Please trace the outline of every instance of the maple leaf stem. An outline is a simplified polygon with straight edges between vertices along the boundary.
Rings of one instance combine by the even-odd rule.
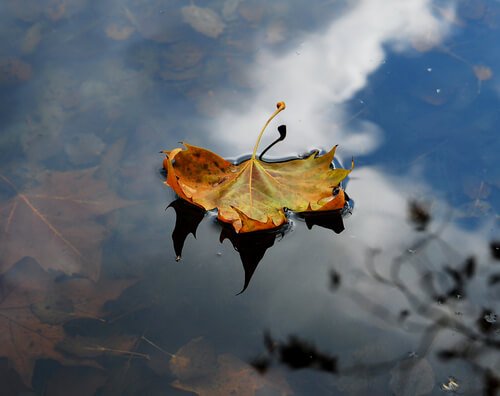
[[[15,185],[5,176],[1,174],[0,173],[0,178],[8,185],[13,189],[15,193],[18,193],[18,191]]]
[[[121,354],[138,357],[143,358],[147,360],[150,360],[150,356],[146,354],[141,353],[132,351],[117,349],[104,347],[99,345],[95,346],[85,346],[84,349],[92,351],[105,352],[107,352],[117,354]]]
[[[248,186],[249,188],[250,206],[253,206],[252,187],[253,164],[255,163],[257,150],[264,132],[269,124],[276,116],[278,114],[286,108],[285,102],[281,101],[276,104],[277,108],[274,112],[269,118],[264,125],[260,132],[252,154],[252,156],[249,162],[249,181]]]
[[[4,175],[0,174],[0,178],[14,190],[18,195],[18,196],[32,211],[55,235],[79,257],[82,257],[82,253],[70,242],[64,237],[62,233],[57,230],[48,220],[31,202],[25,194],[20,193],[14,184]],[[11,212],[8,220],[6,230],[9,228],[11,220],[11,215],[13,215],[13,212]],[[17,206],[17,201],[14,208],[14,210]]]
[[[269,124],[276,116],[278,114],[286,108],[286,104],[282,101],[277,103],[277,108],[275,111],[266,122],[259,134],[256,144],[255,144],[251,160],[255,160],[258,147],[260,143],[262,137],[265,130]]]
[[[141,336],[141,339],[145,341],[149,344],[157,349],[168,356],[174,358],[177,356],[165,350],[144,336]]]

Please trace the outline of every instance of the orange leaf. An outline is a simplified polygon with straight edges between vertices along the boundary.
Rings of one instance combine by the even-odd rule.
[[[53,359],[63,364],[72,365],[98,366],[98,363],[85,359],[90,355],[69,357],[55,346],[67,339],[63,324],[73,319],[84,318],[97,318],[104,313],[104,305],[109,300],[115,299],[135,280],[101,279],[97,284],[81,277],[76,278],[60,279],[58,271],[45,271],[35,260],[26,257],[0,276],[0,342],[1,346],[0,357],[9,359],[9,363],[17,372],[26,385],[30,387],[36,359]]]
[[[101,258],[101,244],[106,235],[106,229],[96,218],[114,210],[132,204],[117,196],[109,187],[107,182],[95,176],[99,168],[91,168],[82,170],[62,172],[54,171],[42,173],[38,179],[39,186],[20,192],[11,180],[0,173],[0,185],[7,187],[16,193],[8,202],[0,202],[0,274],[6,272],[17,262],[25,256],[34,257],[44,269],[59,270],[69,275],[76,274],[82,275],[96,281],[99,277]]]
[[[286,221],[285,208],[296,212],[327,211],[342,209],[347,201],[339,183],[350,173],[352,169],[334,169],[331,165],[334,157],[336,146],[320,157],[316,151],[306,158],[280,162],[266,162],[256,158],[257,149],[264,130],[273,118],[286,107],[283,102],[278,102],[278,108],[269,119],[260,133],[251,158],[236,165],[208,150],[187,144],[185,151],[179,148],[169,151],[164,151],[166,157],[163,164],[167,172],[167,184],[183,199],[207,210],[218,209],[218,220],[232,224],[236,232],[243,233],[275,228],[283,225]]]
[[[201,336],[190,341],[175,353],[169,363],[170,371],[178,378],[171,384],[174,388],[194,393],[199,396],[233,395],[248,396],[253,396],[257,394],[270,394],[284,396],[292,395],[293,392],[282,373],[274,370],[265,376],[261,375],[252,367],[231,354],[217,354]]]

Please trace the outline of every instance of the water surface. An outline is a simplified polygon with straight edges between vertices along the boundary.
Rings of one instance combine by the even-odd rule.
[[[319,2],[240,0],[195,2],[157,0],[94,2],[83,0],[9,1],[0,4],[0,154],[0,328],[0,381],[6,395],[180,395],[184,394],[301,395],[436,395],[446,393],[495,395],[500,389],[499,267],[500,169],[498,51],[500,4],[495,0],[437,1],[323,1]],[[267,130],[261,149],[277,138],[276,126],[287,124],[287,138],[269,150],[268,159],[286,158],[338,145],[338,163],[347,166],[354,155],[356,166],[345,187],[356,204],[341,234],[315,226],[310,230],[295,216],[287,232],[267,249],[246,291],[238,296],[245,278],[239,255],[229,240],[219,241],[221,226],[208,214],[185,243],[182,260],[177,263],[171,238],[176,212],[167,206],[176,196],[163,182],[160,151],[179,147],[179,140],[208,148],[231,160],[250,154],[259,130],[280,99],[288,105]]]

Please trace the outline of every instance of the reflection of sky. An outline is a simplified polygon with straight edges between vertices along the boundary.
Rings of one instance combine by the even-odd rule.
[[[216,40],[197,34],[178,18],[172,20],[168,30],[156,5],[141,13],[141,7],[131,8],[142,29],[127,40],[110,40],[104,33],[110,21],[128,21],[123,8],[101,5],[79,14],[83,8],[75,9],[68,19],[53,24],[23,19],[22,28],[15,24],[20,37],[31,24],[42,31],[42,39],[35,52],[23,53],[13,44],[2,43],[2,56],[14,54],[33,66],[33,76],[22,84],[6,84],[2,93],[2,166],[22,184],[40,169],[66,170],[108,166],[109,185],[121,195],[139,203],[118,213],[110,224],[114,237],[106,241],[103,273],[135,274],[145,278],[130,293],[133,303],[157,304],[138,319],[123,323],[125,332],[147,323],[152,337],[172,352],[191,338],[204,334],[222,350],[249,357],[261,348],[261,331],[269,328],[277,337],[296,332],[346,359],[402,356],[414,349],[420,334],[412,335],[370,313],[341,292],[333,295],[328,289],[328,271],[334,266],[341,274],[344,282],[394,313],[405,306],[399,292],[364,279],[367,249],[382,249],[376,261],[381,271],[419,236],[407,222],[407,199],[422,198],[430,203],[435,216],[432,231],[446,223],[440,237],[457,250],[452,253],[431,245],[414,263],[436,269],[444,262],[461,263],[462,255],[473,254],[485,259],[486,241],[498,225],[499,182],[497,120],[499,59],[494,50],[498,34],[480,26],[479,20],[456,12],[448,3],[419,0],[368,0],[346,3],[336,15],[325,15],[317,32],[306,22],[298,29],[290,29],[288,38],[279,49],[268,43],[255,53],[252,48],[232,58],[224,37],[239,38],[232,14],[225,20],[225,32]],[[160,182],[158,150],[175,147],[179,139],[207,147],[232,158],[251,151],[259,129],[280,99],[288,106],[266,133],[262,146],[274,139],[276,125],[287,123],[289,136],[270,152],[276,157],[339,144],[339,154],[344,160],[354,154],[357,165],[346,189],[356,202],[353,214],[345,220],[347,230],[338,236],[317,227],[308,232],[302,222],[266,253],[246,293],[234,298],[244,279],[238,256],[227,240],[220,246],[216,228],[207,218],[199,228],[196,239],[188,238],[182,263],[174,263],[170,238],[174,217],[171,209],[163,213],[170,194]],[[474,314],[492,297],[477,285],[463,309]],[[472,66],[484,63],[493,69],[493,81],[478,82]],[[253,38],[242,43],[260,48],[264,28],[257,25],[243,32]],[[465,368],[442,369],[436,367],[436,381],[450,374],[465,375]],[[220,76],[230,71],[225,58],[236,61],[237,76]],[[408,269],[406,279],[418,289],[418,274]],[[469,220],[460,223],[447,217],[450,211]],[[181,71],[176,69],[181,58],[186,64]],[[482,181],[489,194],[477,188]],[[472,229],[471,215],[479,218]],[[305,7],[294,3],[298,14]],[[483,203],[494,207],[483,212]],[[142,17],[151,24],[140,24]],[[7,31],[13,23],[1,27]]]
[[[269,113],[275,101],[284,100],[290,109],[280,119],[290,127],[289,136],[280,149],[294,152],[306,150],[314,147],[327,148],[339,142],[344,153],[355,154],[371,152],[379,143],[380,137],[377,133],[377,126],[362,119],[346,126],[353,115],[344,104],[367,85],[369,76],[384,64],[388,48],[402,51],[408,48],[411,41],[437,44],[449,29],[449,25],[430,5],[428,1],[402,1],[362,1],[354,3],[343,15],[322,31],[294,38],[294,46],[289,52],[276,54],[265,49],[247,70],[254,94],[249,96],[245,95],[234,105],[217,117],[213,130],[216,138],[225,142],[233,149],[248,150],[259,126],[256,120],[264,119],[264,115]],[[226,128],[230,128],[231,134],[220,134]],[[448,15],[453,11],[443,9]]]

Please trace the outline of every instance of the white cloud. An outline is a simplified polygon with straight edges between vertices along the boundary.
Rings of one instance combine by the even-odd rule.
[[[368,122],[348,122],[351,116],[343,105],[366,85],[368,77],[383,64],[387,46],[399,51],[407,48],[411,41],[439,41],[448,32],[448,23],[435,15],[435,10],[429,0],[363,0],[357,2],[340,18],[335,19],[327,29],[320,33],[307,35],[298,40],[297,47],[284,54],[277,54],[264,50],[248,68],[249,80],[253,82],[253,95],[243,95],[237,106],[229,104],[211,127],[214,139],[224,142],[219,149],[220,154],[227,155],[251,151],[260,128],[274,108],[276,102],[283,99],[287,104],[287,108],[269,128],[274,129],[280,123],[286,123],[289,128],[288,138],[279,145],[279,155],[304,152],[313,147],[326,149],[335,144],[341,144],[340,153],[346,155],[368,153],[379,144],[380,136],[377,126]],[[269,133],[263,143],[274,140],[276,133]]]

